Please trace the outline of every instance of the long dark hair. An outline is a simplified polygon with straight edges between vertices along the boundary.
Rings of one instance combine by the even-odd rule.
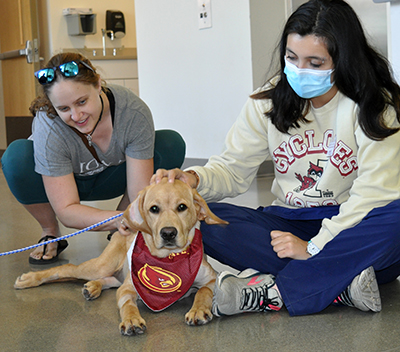
[[[365,134],[370,138],[376,140],[381,140],[397,132],[399,128],[389,128],[385,123],[383,114],[388,105],[393,106],[396,112],[398,121],[400,121],[400,88],[394,79],[389,64],[385,58],[381,55],[368,43],[361,24],[354,10],[344,0],[310,0],[298,8],[289,18],[284,28],[279,44],[280,66],[280,79],[271,89],[254,94],[251,98],[258,99],[272,99],[272,109],[266,113],[278,130],[284,133],[288,133],[289,129],[299,127],[300,122],[307,122],[305,117],[310,107],[309,100],[301,98],[292,90],[283,71],[285,66],[284,57],[286,53],[287,38],[289,34],[296,33],[301,36],[314,35],[322,39],[333,61],[335,70],[334,77],[337,88],[345,95],[359,105],[358,121]]]
[[[64,78],[58,70],[56,70],[55,78],[51,83],[40,86],[42,87],[43,94],[34,99],[30,107],[30,111],[34,117],[37,111],[41,110],[46,112],[49,118],[53,118],[58,115],[48,97],[53,85],[61,79],[65,79],[69,79],[96,87],[98,84],[100,76],[96,71],[91,62],[81,54],[70,52],[65,53],[61,53],[56,55],[51,58],[44,68],[50,68],[57,67],[64,63],[73,61],[77,62],[82,61],[88,65],[94,70],[87,69],[81,64],[79,72],[77,76],[69,78]]]

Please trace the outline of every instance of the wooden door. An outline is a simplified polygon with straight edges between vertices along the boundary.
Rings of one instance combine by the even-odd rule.
[[[14,117],[19,117],[30,116],[29,109],[30,104],[37,94],[37,83],[35,82],[34,73],[39,67],[39,34],[37,0],[0,0],[0,53],[2,73],[4,104],[4,111],[7,122]],[[11,58],[13,53],[27,51],[27,43],[30,43],[31,56],[28,63],[27,56],[19,56]]]

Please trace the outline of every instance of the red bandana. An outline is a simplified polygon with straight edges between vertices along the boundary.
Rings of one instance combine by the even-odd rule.
[[[137,292],[144,303],[152,310],[156,312],[163,310],[182,298],[192,285],[196,277],[202,261],[203,255],[202,236],[200,231],[196,228],[194,237],[191,244],[186,250],[179,253],[171,253],[167,258],[159,258],[151,255],[143,239],[143,235],[139,232],[136,237],[131,259],[131,278]]]

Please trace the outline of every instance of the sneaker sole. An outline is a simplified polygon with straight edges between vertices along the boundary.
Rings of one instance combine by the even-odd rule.
[[[218,308],[217,304],[215,302],[216,293],[215,293],[217,286],[220,287],[225,278],[230,276],[234,276],[233,274],[228,271],[222,271],[217,277],[216,284],[215,282],[215,287],[213,292],[212,307],[212,312],[214,316],[218,317],[225,316],[225,314],[221,313]]]
[[[358,280],[358,284],[360,289],[362,293],[362,302],[370,311],[377,312],[381,311],[381,302],[378,284],[377,284],[375,272],[372,266],[362,272]]]

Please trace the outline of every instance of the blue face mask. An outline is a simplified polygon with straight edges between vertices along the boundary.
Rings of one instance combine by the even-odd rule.
[[[293,64],[287,61],[285,56],[285,65],[284,72],[290,85],[297,95],[305,99],[308,99],[320,96],[328,92],[332,87],[335,83],[331,83],[331,75],[334,70],[333,69],[327,70],[301,69],[298,68]]]

